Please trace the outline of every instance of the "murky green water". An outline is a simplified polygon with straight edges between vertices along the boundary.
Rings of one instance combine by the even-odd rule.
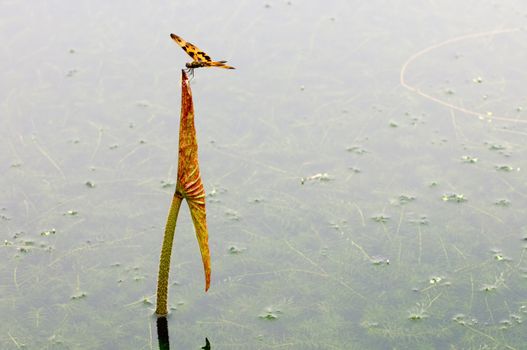
[[[179,217],[172,263],[168,327],[172,349],[200,349],[208,337],[212,349],[526,349],[527,287],[527,193],[526,36],[527,6],[518,0],[492,3],[466,2],[303,2],[276,1],[151,3],[147,2],[33,2],[7,1],[0,3],[0,163],[3,175],[0,179],[0,348],[4,349],[159,349],[153,303],[162,234],[174,187],[177,160],[180,69],[189,58],[168,38],[171,31],[200,46],[216,59],[228,59],[237,71],[197,70],[193,84],[202,176],[206,187],[212,263],[212,288],[205,294],[199,252],[186,206]]]

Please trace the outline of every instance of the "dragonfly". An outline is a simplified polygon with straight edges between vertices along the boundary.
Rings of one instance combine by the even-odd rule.
[[[210,67],[217,67],[227,69],[235,69],[235,68],[226,64],[227,61],[213,61],[210,56],[200,49],[193,44],[184,40],[180,37],[174,34],[170,34],[171,38],[194,60],[185,64],[190,75],[193,76],[195,68]]]

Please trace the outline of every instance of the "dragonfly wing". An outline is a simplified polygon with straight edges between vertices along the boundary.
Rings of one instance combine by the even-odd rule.
[[[205,52],[201,50],[196,46],[191,43],[184,40],[180,37],[174,34],[170,34],[171,38],[194,60],[192,61],[201,62],[210,62],[212,61],[210,57]]]

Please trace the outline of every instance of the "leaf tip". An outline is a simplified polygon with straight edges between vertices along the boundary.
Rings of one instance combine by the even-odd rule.
[[[209,268],[205,273],[205,292],[207,292],[210,287],[210,266]]]

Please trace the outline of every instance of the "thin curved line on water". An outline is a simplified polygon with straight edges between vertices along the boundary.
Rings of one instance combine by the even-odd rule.
[[[407,83],[405,77],[406,71],[408,67],[414,60],[423,55],[441,47],[457,42],[469,39],[494,35],[516,32],[522,28],[510,28],[469,34],[449,39],[426,48],[412,55],[408,59],[403,65],[400,72],[400,84],[407,89],[423,97],[446,107],[471,115],[475,116],[481,119],[503,121],[519,123],[527,123],[527,120],[522,120],[505,117],[490,117],[484,114],[458,106],[452,104],[424,92],[419,89],[418,88]]]

